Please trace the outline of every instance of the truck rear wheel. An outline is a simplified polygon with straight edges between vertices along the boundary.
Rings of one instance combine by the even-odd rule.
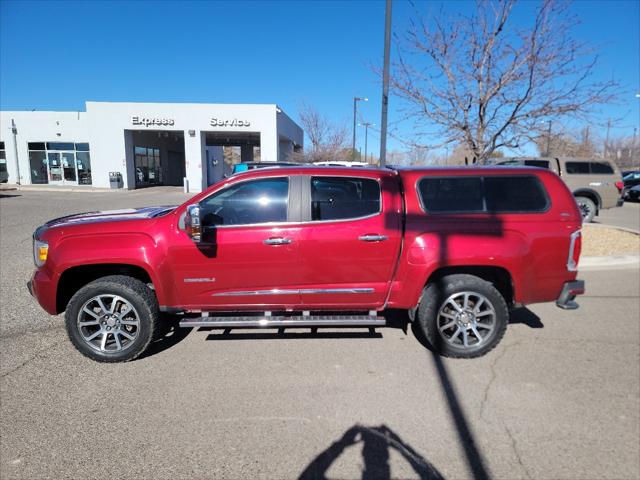
[[[592,222],[596,214],[597,208],[594,202],[590,199],[586,197],[582,196],[576,196],[576,202],[582,215],[583,223],[588,223]]]
[[[86,285],[75,293],[67,307],[65,317],[66,330],[71,341],[82,354],[94,360],[102,362],[123,362],[133,360],[145,351],[159,329],[159,310],[155,296],[145,284],[131,277],[119,275],[102,277]]]
[[[509,315],[508,307],[502,295],[492,284],[476,276],[465,274],[456,274],[443,277],[437,282],[429,284],[423,294],[417,312],[417,321],[428,342],[435,351],[443,356],[459,358],[474,358],[486,354],[498,344],[504,335],[507,326]]]

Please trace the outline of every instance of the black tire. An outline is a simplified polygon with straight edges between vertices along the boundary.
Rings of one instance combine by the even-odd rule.
[[[594,202],[590,199],[586,197],[582,196],[575,197],[583,219],[583,223],[588,223],[592,222],[597,212],[597,208]]]
[[[455,274],[443,277],[425,288],[418,307],[416,320],[429,345],[435,352],[447,357],[460,358],[476,358],[484,355],[493,349],[503,337],[507,327],[509,316],[508,306],[500,292],[490,283],[473,275],[463,274]],[[457,305],[457,300],[460,295],[464,298],[466,293],[471,294],[467,297],[468,307],[460,310],[464,315],[452,309],[451,298]],[[441,333],[439,327],[444,327],[451,322],[455,323]],[[484,334],[488,329],[490,319],[493,327],[486,336]],[[463,345],[463,337],[468,340],[468,346]],[[472,314],[478,306],[477,318]],[[451,339],[458,330],[460,331],[453,340]],[[476,333],[483,338],[478,339]],[[480,297],[485,298],[481,303]]]
[[[145,351],[151,342],[161,335],[160,314],[155,294],[142,282],[129,276],[114,275],[98,279],[84,286],[74,294],[66,308],[65,323],[68,336],[78,351],[91,359],[102,362],[125,362],[135,359]],[[110,331],[106,333],[107,323],[101,315],[101,309],[93,307],[96,303],[86,303],[102,295],[106,298],[112,295],[114,303],[118,297],[121,306],[128,304],[132,309],[120,309],[126,312],[118,321],[118,326],[109,327]],[[104,349],[84,339],[91,336],[95,331],[101,341],[103,334],[107,340],[109,347]],[[83,319],[93,322],[92,318],[97,318],[98,325],[83,327],[79,326],[81,312],[85,304],[94,314],[83,313]],[[124,323],[127,319],[130,324],[136,322],[136,326],[120,325],[120,319]],[[132,340],[124,337],[125,331]],[[116,328],[123,329],[116,335]],[[88,332],[83,329],[94,328]],[[119,316],[116,311],[114,317]],[[121,350],[115,350],[119,346]]]

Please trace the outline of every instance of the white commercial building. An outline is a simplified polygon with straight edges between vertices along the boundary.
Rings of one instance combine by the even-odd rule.
[[[303,130],[275,104],[206,104],[86,102],[85,112],[0,111],[0,164],[4,159],[10,183],[62,185],[81,185],[108,188],[120,177],[120,186],[130,189],[156,185],[188,185],[189,191],[198,192],[222,178],[233,161],[286,161],[289,154],[303,147]],[[239,147],[239,158],[232,158],[224,147]]]

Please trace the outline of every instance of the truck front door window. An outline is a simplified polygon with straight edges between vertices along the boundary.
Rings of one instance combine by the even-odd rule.
[[[213,226],[218,225],[227,226],[260,224],[287,221],[287,213],[289,182],[287,178],[268,178],[236,184],[212,195],[200,203],[203,226]]]

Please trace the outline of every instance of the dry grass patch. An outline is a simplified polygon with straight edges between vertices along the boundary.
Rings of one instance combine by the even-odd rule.
[[[597,227],[588,225],[584,225],[582,231],[582,249],[581,256],[608,256],[613,255],[640,254],[640,236],[633,233],[612,228],[604,227]]]

